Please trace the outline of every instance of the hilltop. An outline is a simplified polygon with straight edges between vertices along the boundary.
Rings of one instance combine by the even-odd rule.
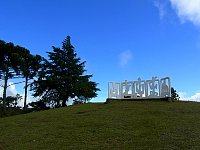
[[[118,102],[110,102],[106,104],[95,103],[90,103],[55,109],[8,117],[6,118],[0,118],[0,149],[7,150],[40,149],[46,149],[50,150],[59,149],[199,149],[200,147],[200,103],[190,102],[177,102],[155,101],[120,101]]]

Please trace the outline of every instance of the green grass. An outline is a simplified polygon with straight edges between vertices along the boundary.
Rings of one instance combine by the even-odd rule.
[[[4,112],[2,107],[0,107],[0,119],[2,117],[6,117],[16,115],[27,113],[23,111],[23,110],[19,108],[9,107],[11,108],[6,108],[6,111]]]
[[[50,110],[8,117],[4,118],[0,118],[0,149],[5,150],[40,150],[44,149],[48,150],[71,149],[149,149],[200,149],[200,103],[188,102],[174,102],[148,101],[133,101],[124,101],[122,102],[110,102],[107,104],[85,104]]]

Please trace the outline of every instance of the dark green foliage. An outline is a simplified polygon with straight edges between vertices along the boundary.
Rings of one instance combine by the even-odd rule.
[[[33,96],[41,96],[41,100],[46,102],[54,107],[59,107],[60,105],[65,106],[69,98],[71,98],[74,100],[81,102],[85,102],[91,99],[92,98],[97,96],[96,92],[100,89],[96,88],[97,84],[97,83],[93,82],[88,79],[92,77],[92,75],[84,75],[85,69],[84,71],[85,63],[86,62],[81,62],[81,60],[77,55],[73,47],[70,42],[70,37],[68,36],[64,41],[62,44],[62,49],[54,47],[53,48],[53,52],[47,52],[49,57],[49,61],[46,61],[44,65],[42,70],[39,73],[39,78],[32,85],[32,89],[34,92]]]
[[[12,78],[20,76],[19,75],[19,69],[20,61],[19,63],[20,54],[18,52],[18,47],[15,47],[13,43],[7,43],[3,41],[0,40],[0,77],[3,81],[4,82],[3,89],[3,107],[5,110],[6,106],[6,92],[8,85],[8,80]]]
[[[175,89],[172,87],[171,90],[171,96],[172,100],[179,100],[180,98]]]
[[[3,97],[1,100],[2,105],[4,109],[8,106],[10,107],[10,102],[16,100],[15,98],[11,97],[6,97],[6,91],[9,86],[8,81],[9,79],[18,78],[24,78],[25,80],[19,83],[25,82],[24,110],[27,110],[26,100],[27,98],[28,86],[31,85],[31,89],[35,93],[32,95],[40,97],[38,102],[31,103],[36,107],[39,106],[39,109],[47,109],[44,107],[56,107],[65,106],[69,98],[73,99],[77,103],[83,103],[88,101],[92,98],[97,96],[97,91],[100,90],[96,87],[97,83],[90,81],[91,75],[84,75],[85,69],[85,62],[81,62],[81,59],[77,55],[73,47],[70,42],[70,37],[68,36],[62,44],[62,49],[53,47],[53,52],[48,52],[49,61],[45,59],[38,55],[32,55],[29,50],[25,48],[20,46],[16,46],[12,43],[7,43],[0,40],[0,78],[2,82],[3,92]],[[31,78],[35,83],[30,83]]]
[[[18,103],[18,102],[22,100],[22,96],[19,95],[21,94],[16,94],[16,96],[7,96],[6,99],[6,107],[17,107]],[[3,104],[3,99],[4,98],[0,97],[0,106],[4,105]]]
[[[19,62],[18,62],[20,55],[18,52],[18,47],[15,47],[13,43],[7,43],[3,41],[0,40],[0,77],[4,79],[6,75],[9,78],[11,78],[16,75],[18,75],[19,71]]]
[[[42,100],[39,101],[29,103],[29,105],[33,108],[30,108],[34,111],[47,110],[51,108],[46,106],[46,102]]]
[[[5,110],[6,104],[6,91],[8,86],[8,80],[14,78],[18,78],[20,77],[25,78],[25,89],[24,108],[26,111],[26,105],[27,93],[28,83],[29,79],[33,79],[33,77],[35,77],[39,68],[41,68],[40,62],[42,61],[42,57],[38,55],[33,56],[35,55],[30,54],[30,51],[20,46],[16,46],[12,43],[7,43],[3,41],[0,40],[0,79],[5,83],[1,86],[4,88],[3,91],[3,107]],[[13,83],[16,84],[21,83],[23,82],[19,82],[17,83]]]
[[[24,54],[20,56],[22,56],[20,60],[21,63],[20,68],[21,74],[25,79],[25,84],[24,89],[25,87],[24,105],[24,110],[27,110],[27,106],[26,102],[27,100],[28,84],[29,86],[28,82],[29,80],[34,78],[37,74],[38,70],[42,67],[41,63],[43,59],[40,55],[33,55],[28,52],[29,53],[22,53]]]

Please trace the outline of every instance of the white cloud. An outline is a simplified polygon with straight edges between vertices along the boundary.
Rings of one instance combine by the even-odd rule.
[[[125,67],[132,59],[132,52],[129,50],[125,50],[127,51],[123,51],[120,55],[120,66]]]
[[[34,101],[34,102],[38,100],[38,98],[35,98],[29,95],[27,96],[27,100],[26,104],[27,104]],[[22,96],[22,100],[18,103],[18,106],[23,107],[24,105],[24,94],[19,94]]]
[[[192,101],[196,101],[200,102],[200,93],[196,93],[195,95],[191,96],[191,99]]]
[[[186,92],[180,92],[178,93],[180,97],[180,100],[195,101],[200,102],[200,92],[195,93],[194,95],[189,97],[189,95],[188,97]]]
[[[9,82],[8,85],[12,85],[8,87],[7,90],[6,95],[9,96],[14,96],[18,93],[17,92],[15,85],[14,86],[12,82]],[[2,97],[3,93],[3,89],[1,86],[0,91],[0,97]]]
[[[161,19],[166,15],[166,11],[164,3],[163,4],[160,0],[156,0],[154,1],[154,5],[157,9],[158,7],[159,13],[160,19]]]
[[[177,14],[183,23],[184,22],[189,21],[196,25],[200,26],[200,0],[170,0],[172,7],[176,10]]]
[[[16,86],[12,84],[14,83],[10,82],[9,81],[8,85],[12,85],[7,88],[7,93],[6,91],[7,96],[16,96],[16,94],[20,94],[22,96],[22,100],[18,103],[18,106],[23,107],[24,103],[24,93],[19,93],[17,90]],[[28,95],[27,98],[27,104],[33,101],[36,101],[38,99],[36,98],[31,97],[33,96]],[[3,89],[1,86],[0,91],[0,97],[4,96],[3,95]]]

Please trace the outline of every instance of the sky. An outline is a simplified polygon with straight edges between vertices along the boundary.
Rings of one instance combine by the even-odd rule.
[[[200,64],[200,0],[104,0],[33,0],[7,0],[1,1],[0,18],[0,39],[26,48],[30,50],[32,54],[38,54],[47,58],[46,51],[52,51],[52,46],[58,47],[62,47],[62,42],[68,35],[71,36],[71,42],[82,61],[86,61],[86,74],[93,74],[92,81],[99,83],[98,86],[102,91],[98,92],[98,97],[92,100],[92,102],[102,102],[106,100],[108,94],[107,91],[108,82],[112,81],[121,82],[125,80],[134,81],[139,77],[146,80],[151,79],[153,75],[159,78],[166,77],[171,77],[171,84],[179,94],[182,100],[200,101],[200,72],[199,68]],[[23,84],[13,85],[8,88],[8,95],[19,93],[23,96]],[[33,99],[29,91],[29,102]],[[10,84],[16,81],[9,80]],[[2,88],[1,88],[0,95],[2,95]]]

